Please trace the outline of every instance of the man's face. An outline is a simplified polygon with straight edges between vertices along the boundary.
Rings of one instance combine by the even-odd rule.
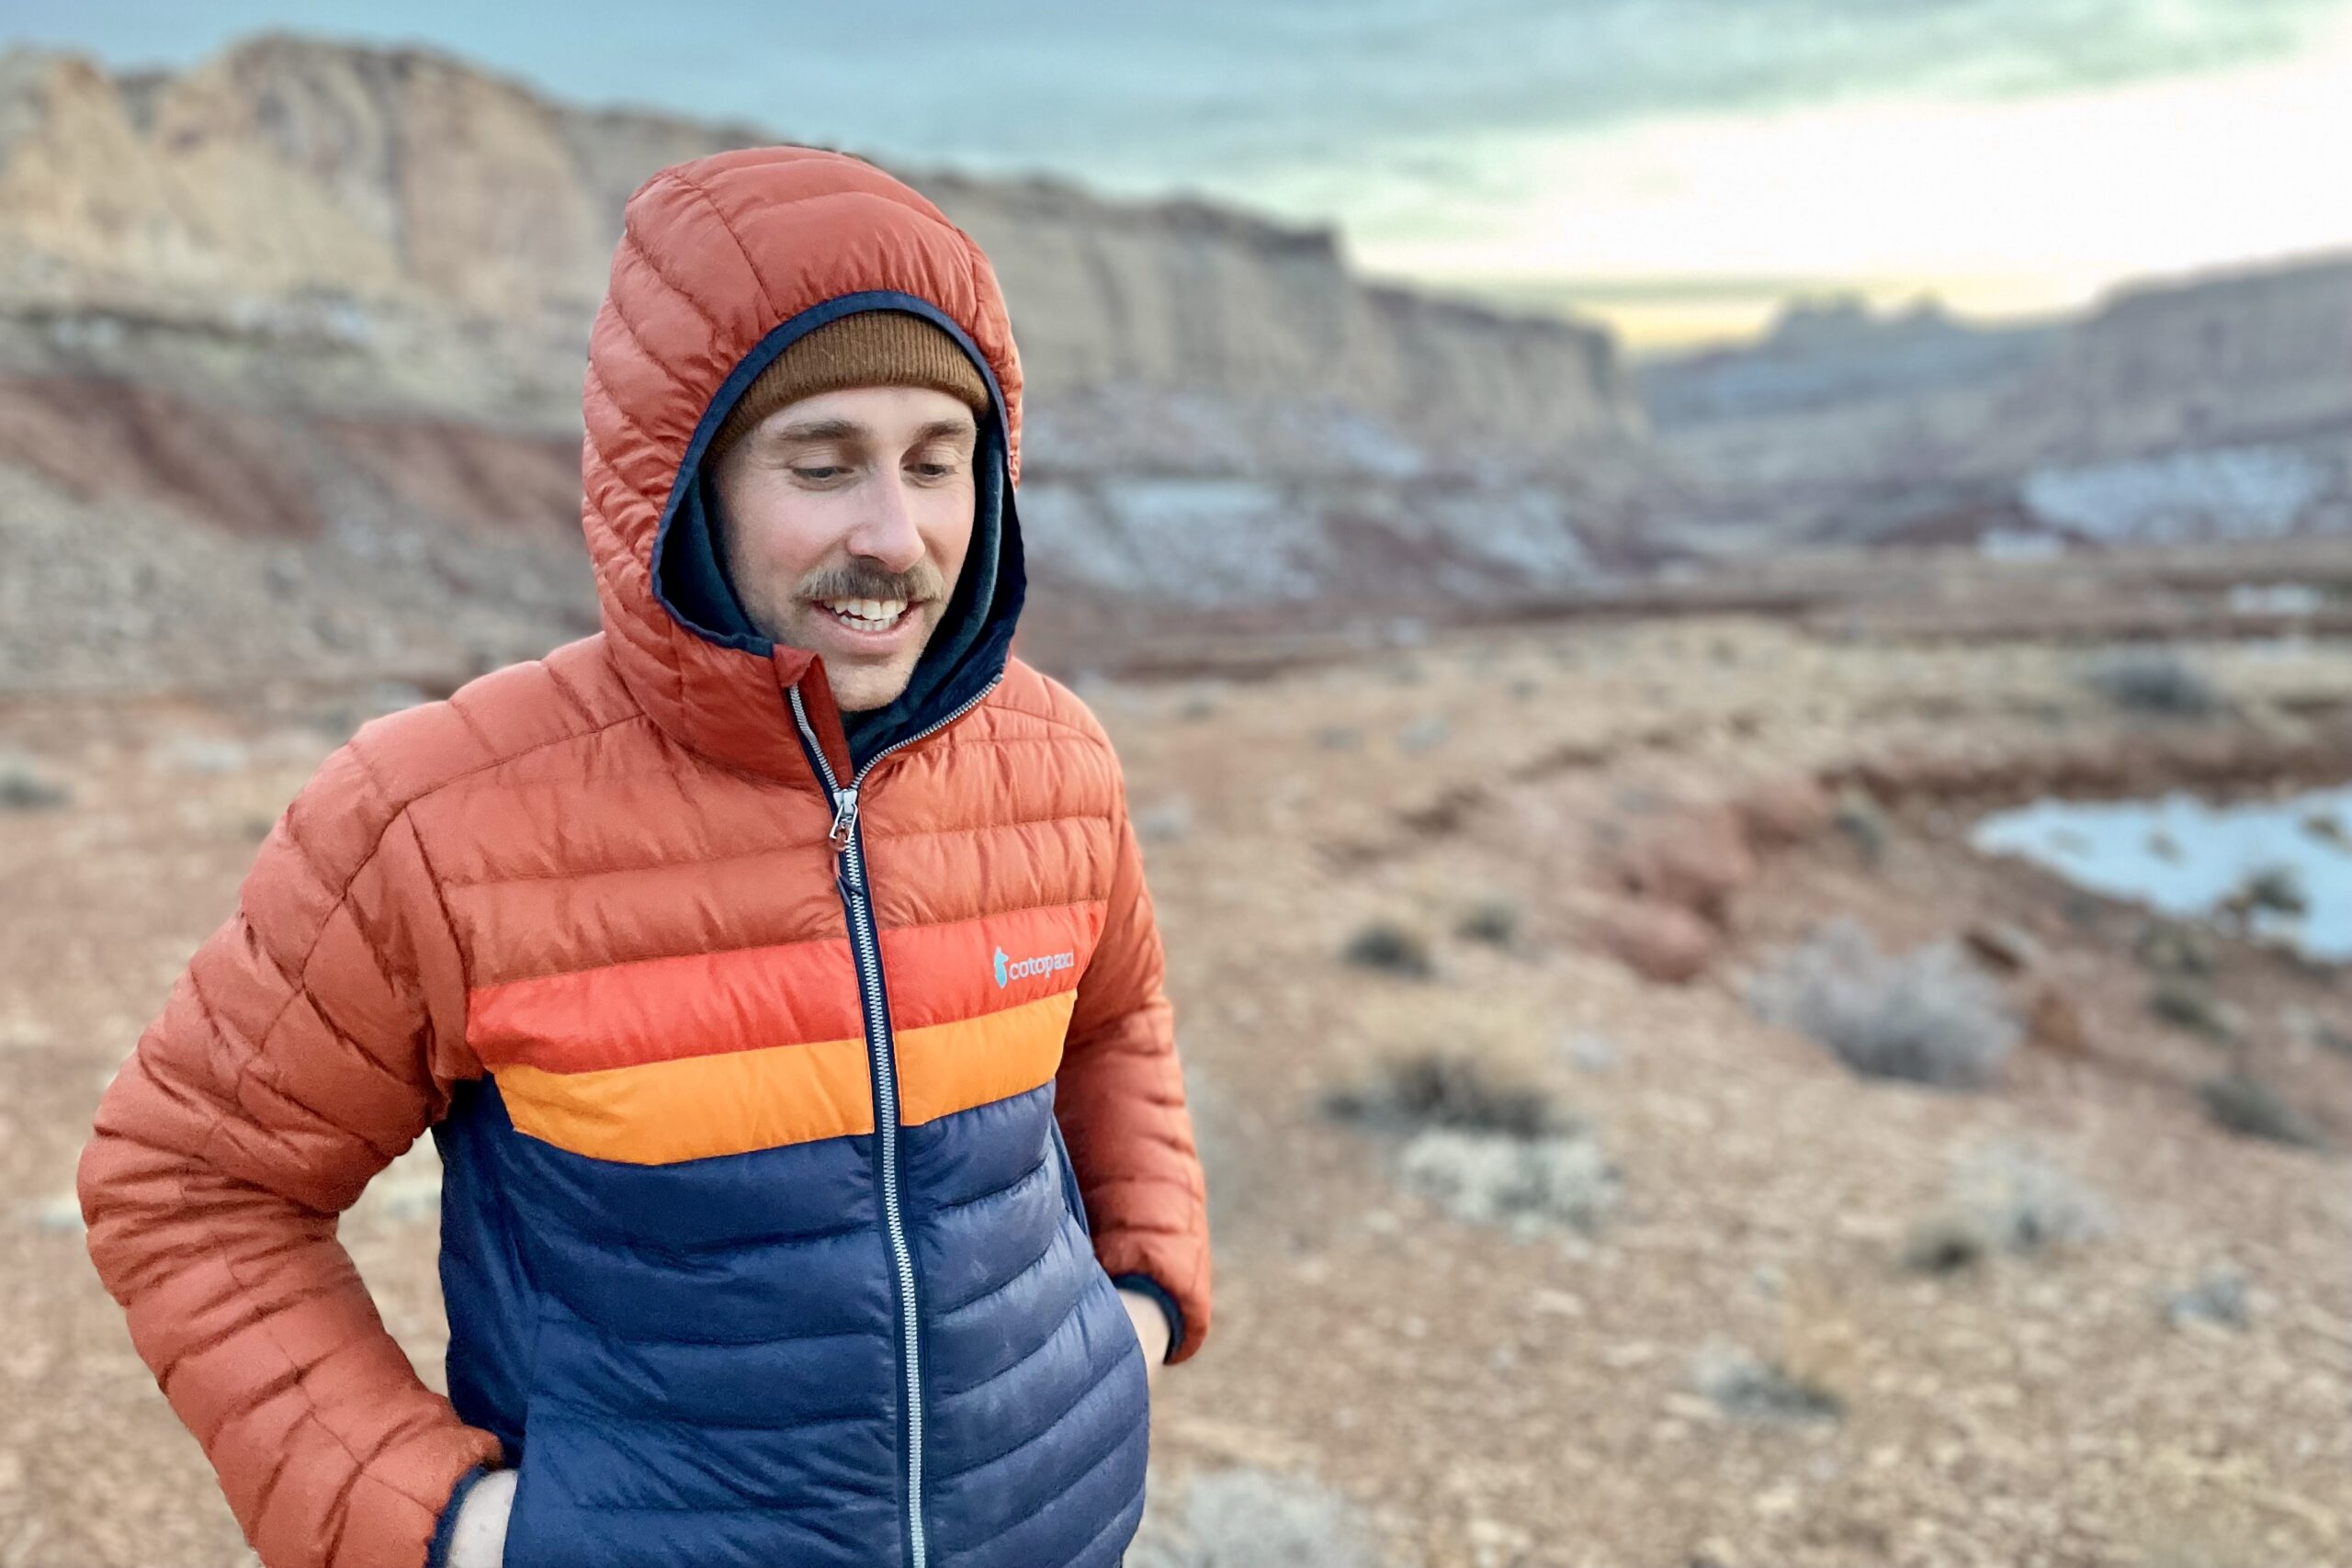
[[[724,454],[713,479],[720,502],[719,545],[729,577],[752,624],[778,643],[812,650],[821,658],[836,703],[845,712],[880,708],[902,694],[924,647],[943,616],[970,543],[976,503],[974,414],[965,402],[934,389],[893,386],[846,389],[806,398],[776,411]]]

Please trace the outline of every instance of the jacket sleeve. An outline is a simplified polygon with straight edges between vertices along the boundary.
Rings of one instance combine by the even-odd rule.
[[[1210,1323],[1211,1260],[1204,1176],[1197,1152],[1163,979],[1162,947],[1122,783],[1114,821],[1114,861],[1102,936],[1080,982],[1057,1084],[1057,1108],[1084,1201],[1097,1258],[1114,1281],[1155,1295],[1171,1317],[1170,1364],[1191,1358],[1203,1345]]]
[[[107,1289],[126,1310],[134,1346],[214,1466],[232,1511],[266,1568],[418,1568],[455,1483],[475,1465],[501,1458],[495,1437],[462,1424],[446,1399],[427,1390],[383,1325],[336,1232],[337,1214],[443,1111],[461,1064],[464,993],[457,951],[410,818],[376,784],[356,748],[347,746],[323,766],[264,841],[233,916],[204,942],[101,1101],[77,1182],[91,1256]]]

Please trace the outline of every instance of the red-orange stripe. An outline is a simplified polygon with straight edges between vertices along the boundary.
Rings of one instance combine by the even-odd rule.
[[[847,940],[838,938],[629,963],[480,987],[469,997],[469,1043],[486,1066],[571,1073],[856,1037],[864,1032],[858,986]],[[923,1029],[975,1017],[1074,988],[1100,936],[1104,906],[1088,901],[879,933],[895,1032]],[[996,983],[994,954],[1001,948],[1012,965],[1068,954],[1070,964]]]
[[[469,1042],[481,1060],[492,1069],[516,1064],[558,1073],[583,1073],[683,1057],[721,1055],[796,1043],[847,1038],[863,1032],[857,982],[847,940],[836,939],[625,964],[478,988],[469,998]]]
[[[1023,910],[973,920],[884,931],[879,933],[895,1031],[919,1029],[970,1018],[1074,988],[1099,939],[1105,909],[1101,900]],[[994,953],[1001,948],[1013,962],[1069,954],[1071,965],[1013,979],[1001,989],[995,979]]]

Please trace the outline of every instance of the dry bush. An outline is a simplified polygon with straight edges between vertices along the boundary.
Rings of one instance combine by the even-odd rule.
[[[1474,1055],[1424,1051],[1390,1060],[1364,1085],[1334,1091],[1324,1101],[1329,1114],[1406,1137],[1396,1160],[1399,1183],[1464,1223],[1501,1225],[1526,1236],[1556,1225],[1589,1231],[1617,1204],[1621,1190],[1620,1174],[1577,1119],[1555,1106],[1547,1091],[1532,1082],[1497,1076]]]
[[[1834,1393],[1796,1377],[1778,1364],[1766,1361],[1736,1346],[1714,1345],[1702,1351],[1694,1369],[1693,1382],[1723,1412],[1738,1419],[1780,1423],[1803,1423],[1838,1420],[1844,1414],[1843,1403]]]
[[[1352,934],[1342,948],[1341,956],[1351,964],[1408,978],[1425,979],[1434,976],[1436,966],[1428,943],[1419,933],[1395,922],[1384,919],[1369,922]]]
[[[2210,1118],[2217,1124],[2237,1134],[2295,1147],[2317,1150],[2324,1147],[2324,1140],[2310,1121],[2267,1082],[2242,1072],[2233,1072],[2206,1081],[2199,1089],[2200,1097]]]
[[[1369,1122],[1404,1133],[1441,1127],[1527,1139],[1576,1130],[1577,1122],[1554,1106],[1547,1091],[1529,1081],[1498,1076],[1476,1056],[1456,1052],[1424,1051],[1384,1062],[1367,1084],[1334,1091],[1326,1098],[1326,1110],[1340,1119]]]
[[[2235,1033],[2225,1010],[2204,986],[2175,976],[2161,979],[2149,994],[2148,1005],[2151,1014],[2164,1022],[2216,1042],[2228,1042]]]
[[[2204,1275],[2193,1286],[2172,1294],[2165,1301],[2165,1316],[2176,1328],[2198,1323],[2238,1331],[2248,1327],[2252,1319],[2245,1275],[2232,1269],[2218,1269]]]
[[[0,752],[0,809],[30,811],[59,807],[70,803],[70,792],[44,776],[27,760]]]
[[[1915,1229],[1905,1247],[1905,1262],[1930,1272],[1953,1272],[1998,1254],[2033,1255],[2102,1238],[2111,1231],[2111,1222],[2107,1202],[2068,1173],[2022,1147],[2001,1143],[1973,1153],[1955,1170],[1946,1205]]]
[[[2204,672],[2176,651],[2158,649],[2128,650],[2103,658],[2085,668],[2084,681],[2115,705],[2132,712],[2171,717],[2203,717],[2218,712],[2224,705],[2222,697]]]
[[[1500,1134],[1441,1128],[1418,1134],[1406,1146],[1399,1160],[1400,1179],[1407,1189],[1434,1201],[1453,1217],[1465,1223],[1501,1225],[1527,1235],[1554,1225],[1590,1232],[1616,1207],[1622,1193],[1621,1173],[1591,1138],[1578,1134],[1521,1138]]]
[[[1482,900],[1464,913],[1455,928],[1456,934],[1464,939],[1484,942],[1509,951],[1518,946],[1522,926],[1521,911],[1517,904],[1507,898],[1498,897]]]
[[[1750,1002],[1764,1020],[1804,1034],[1832,1050],[1858,1073],[1953,1088],[1978,1088],[1990,1082],[2022,1033],[1995,982],[1972,966],[1958,945],[1947,941],[1900,954],[1884,954],[1859,925],[1844,917],[1827,923],[1785,957],[1779,968],[1756,978]]]

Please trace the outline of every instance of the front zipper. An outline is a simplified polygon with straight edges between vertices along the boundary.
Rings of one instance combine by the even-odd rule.
[[[840,784],[809,721],[797,683],[788,689],[789,703],[805,748],[815,765],[835,811],[828,840],[838,853],[837,886],[847,916],[873,1079],[886,1235],[899,1281],[908,1422],[908,1521],[910,1568],[927,1568],[927,1546],[922,1516],[922,1411],[915,1272],[899,1201],[898,1166],[899,1115],[894,1043],[857,819],[861,786],[876,764],[890,754],[943,729],[983,701],[1002,678],[1001,672],[972,698],[931,726],[884,749],[858,767],[846,787]]]

